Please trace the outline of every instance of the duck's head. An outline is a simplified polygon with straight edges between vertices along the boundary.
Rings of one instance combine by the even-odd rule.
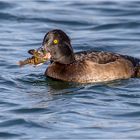
[[[47,32],[43,40],[42,47],[40,48],[46,51],[46,52],[50,54],[51,55],[46,55],[46,57],[50,56],[50,59],[55,62],[57,62],[63,64],[68,64],[72,63],[75,59],[74,57],[74,53],[71,45],[70,38],[61,30],[56,29],[51,31]]]

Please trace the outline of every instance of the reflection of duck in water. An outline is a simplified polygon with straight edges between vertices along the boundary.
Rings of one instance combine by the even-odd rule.
[[[120,79],[126,79],[132,77],[139,77],[140,75],[140,63],[139,65],[140,60],[139,59],[128,56],[126,56],[109,52],[97,51],[84,51],[76,53],[74,53],[71,44],[69,37],[62,31],[60,30],[52,30],[45,35],[43,42],[43,47],[39,50],[45,50],[47,53],[46,58],[51,60],[52,63],[50,64],[46,70],[45,75],[52,78],[61,80],[65,81],[69,81],[82,83],[97,82],[102,82],[115,80]]]

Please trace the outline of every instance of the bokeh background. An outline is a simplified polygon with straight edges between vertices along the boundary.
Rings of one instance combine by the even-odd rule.
[[[74,51],[89,50],[91,49],[115,52],[129,55],[140,58],[140,0],[80,0],[22,0],[0,0],[0,139],[15,139],[27,138],[36,139],[44,138],[53,139],[89,139],[140,139],[140,79],[133,79],[117,81],[109,83],[93,84],[77,84],[58,81],[47,78],[44,76],[44,72],[48,64],[36,68],[29,66],[25,66],[23,69],[18,67],[17,62],[28,57],[27,50],[40,47],[45,33],[52,29],[56,29],[56,28],[64,30],[71,38]]]

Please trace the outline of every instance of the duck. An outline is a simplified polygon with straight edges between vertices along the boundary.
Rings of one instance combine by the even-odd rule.
[[[120,54],[111,52],[99,51],[91,50],[76,52],[75,53],[72,47],[70,38],[69,37],[65,32],[60,29],[54,29],[46,33],[43,40],[41,49],[45,50],[47,53],[46,57],[50,60],[50,63],[47,68],[45,72],[45,76],[58,80],[67,81],[67,82],[86,83],[93,83],[106,82],[131,78],[136,77],[140,77],[140,59],[130,56]]]

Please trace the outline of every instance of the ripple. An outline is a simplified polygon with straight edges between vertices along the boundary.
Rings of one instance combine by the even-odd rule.
[[[2,76],[1,77],[0,83],[4,85],[7,85],[7,89],[11,87],[11,86],[16,87],[17,86],[16,82],[17,83],[14,79],[11,78],[6,75],[7,76],[4,75]]]
[[[3,20],[8,20],[6,21],[12,20],[16,20],[17,18],[17,16],[12,15],[12,14],[0,12],[0,19]]]
[[[48,18],[41,18],[37,17],[39,18],[31,17],[29,18],[25,17],[27,18],[22,18],[18,17],[19,20],[22,21],[28,21],[32,22],[35,21],[39,22],[43,23],[41,22],[46,23],[55,23],[59,25],[71,25],[78,26],[80,24],[82,26],[86,26],[91,25],[90,23],[83,21],[85,22],[78,21],[73,19],[73,20],[66,19],[68,20],[66,20],[61,18],[55,19],[51,19],[50,17]]]
[[[127,94],[129,93],[125,94],[120,94],[118,95],[119,97],[130,98],[130,99],[135,98],[139,98],[140,96],[139,94],[134,94],[136,93],[132,94]]]
[[[23,119],[16,119],[12,120],[5,121],[1,123],[0,122],[0,127],[7,127],[15,125],[21,125],[26,124],[26,121]]]
[[[14,6],[13,4],[6,2],[2,2],[1,0],[0,4],[0,8],[1,10],[11,8],[15,7]]]
[[[15,107],[19,105],[17,104],[12,102],[4,101],[0,101],[0,105],[4,105],[5,106],[6,105],[10,107]]]
[[[127,104],[131,106],[138,107],[140,107],[140,103],[127,102],[124,102]]]
[[[18,125],[21,126],[21,125],[30,127],[34,127],[45,128],[43,126],[36,123],[32,121],[27,121],[23,119],[14,119],[12,120],[5,121],[1,123],[0,122],[0,127],[4,128],[5,127],[18,126]]]
[[[0,137],[3,138],[10,138],[22,136],[20,134],[16,134],[7,132],[0,132]]]
[[[140,24],[136,22],[127,22],[125,23],[113,23],[101,25],[100,26],[98,25],[99,26],[92,28],[95,30],[110,30],[119,29],[124,28],[122,29],[132,28],[136,28],[140,27]]]
[[[140,116],[140,111],[136,111],[134,112],[130,112],[117,115],[114,116],[119,117],[123,118],[121,117],[126,118],[130,118],[130,119],[134,118],[138,118],[138,121]]]
[[[23,114],[26,113],[32,113],[30,114],[35,113],[39,113],[46,112],[44,111],[51,112],[47,109],[41,108],[19,108],[21,109],[16,109],[10,111],[12,112],[19,113]]]
[[[31,84],[39,84],[37,85],[41,84],[39,85],[46,84],[46,80],[45,79],[46,77],[44,75],[40,74],[27,74],[29,75],[24,75],[21,77],[17,77],[16,80],[22,83]]]

